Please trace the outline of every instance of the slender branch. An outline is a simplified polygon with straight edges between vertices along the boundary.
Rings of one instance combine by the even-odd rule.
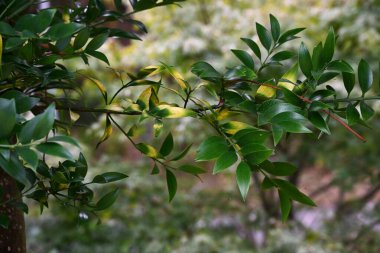
[[[359,101],[376,100],[380,100],[380,96],[374,96],[370,97],[364,97],[348,98],[341,98],[335,99],[321,100],[319,101],[327,103],[340,102],[350,102]]]

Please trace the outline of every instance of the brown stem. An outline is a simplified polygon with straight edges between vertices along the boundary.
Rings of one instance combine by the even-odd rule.
[[[0,228],[0,253],[26,253],[26,246],[25,225],[24,216],[23,212],[19,209],[12,205],[12,201],[10,200],[20,199],[21,193],[16,183],[12,177],[11,177],[0,168],[0,187],[4,190],[3,195],[0,200],[0,203],[7,203],[0,205],[0,215],[5,215],[9,220],[9,224],[8,228]]]

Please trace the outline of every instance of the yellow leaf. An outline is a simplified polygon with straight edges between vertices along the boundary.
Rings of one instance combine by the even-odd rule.
[[[140,144],[136,144],[136,148],[141,152],[149,157],[153,158],[157,158],[158,157],[158,153],[156,149],[153,147],[147,144],[143,143],[138,143]]]
[[[257,98],[265,100],[273,98],[276,96],[276,90],[273,88],[267,86],[263,86],[263,85],[259,87],[256,93],[256,98]]]
[[[186,82],[181,74],[173,68],[172,67],[165,64],[162,65],[166,68],[166,69],[169,74],[175,79],[178,84],[183,90],[188,90],[186,89],[190,88],[188,83]]]
[[[297,82],[298,74],[298,63],[296,63],[280,78],[283,79],[290,81],[291,82],[281,81],[278,83],[278,87],[279,86],[286,88],[290,90],[293,90],[295,86],[296,85],[292,84]]]
[[[104,131],[103,135],[100,140],[96,146],[97,149],[101,143],[108,139],[111,135],[113,130],[111,122],[109,118],[107,117],[105,130]]]
[[[177,107],[169,105],[161,105],[157,106],[151,111],[150,112],[152,115],[163,118],[173,118],[192,117],[196,116],[196,112],[195,112],[192,110],[187,109],[179,107]]]
[[[245,129],[254,128],[254,127],[248,124],[242,122],[236,121],[231,121],[227,123],[226,123],[221,126],[223,129],[225,133],[232,135],[236,134],[239,131],[243,129]]]

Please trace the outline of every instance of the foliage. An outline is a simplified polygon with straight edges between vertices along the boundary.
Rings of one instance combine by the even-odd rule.
[[[86,182],[87,162],[81,153],[77,159],[63,143],[78,147],[77,141],[67,135],[76,120],[75,113],[82,112],[102,113],[106,115],[105,130],[97,146],[108,139],[115,128],[122,132],[135,148],[152,161],[154,174],[160,171],[165,171],[170,201],[177,192],[176,173],[183,172],[197,177],[206,171],[198,165],[178,163],[189,152],[188,148],[177,152],[171,132],[162,139],[158,130],[156,135],[163,140],[159,148],[135,138],[135,131],[148,119],[155,120],[154,128],[159,129],[169,120],[188,117],[205,122],[216,133],[202,142],[197,151],[196,162],[215,161],[213,173],[219,173],[231,167],[236,167],[236,181],[244,200],[249,192],[252,175],[261,174],[265,177],[260,187],[264,190],[274,188],[279,193],[283,221],[289,216],[292,200],[314,207],[314,202],[294,185],[282,177],[290,176],[296,171],[295,167],[274,157],[278,143],[286,136],[293,134],[330,134],[329,122],[335,120],[360,140],[365,139],[350,127],[354,125],[366,125],[366,121],[373,116],[373,108],[365,101],[379,98],[364,96],[372,87],[373,75],[368,63],[361,59],[357,72],[347,61],[334,58],[336,35],[331,27],[323,43],[316,44],[311,53],[304,43],[300,44],[298,54],[283,48],[285,44],[297,38],[304,28],[283,30],[275,16],[270,15],[268,27],[256,22],[258,41],[248,38],[241,39],[249,49],[232,49],[232,52],[241,63],[228,68],[222,73],[204,60],[193,64],[190,70],[197,78],[188,81],[173,67],[166,64],[145,67],[134,73],[120,74],[121,87],[112,95],[104,84],[95,78],[67,68],[61,60],[79,58],[88,65],[90,56],[109,64],[108,57],[98,50],[111,36],[139,40],[137,33],[147,31],[142,23],[131,18],[131,14],[163,5],[176,3],[181,1],[130,1],[134,11],[125,14],[120,1],[114,1],[115,8],[110,9],[100,1],[94,0],[87,7],[69,4],[63,8],[39,9],[34,1],[6,1],[1,3],[2,8],[0,28],[2,45],[0,55],[2,56],[0,101],[1,113],[1,146],[0,164],[2,169],[19,182],[25,196],[40,202],[41,210],[48,205],[50,195],[81,213],[102,211],[112,205],[120,191],[113,189],[95,202],[89,185],[113,182],[128,177],[120,172],[108,172],[95,176],[93,180]],[[98,88],[104,103],[102,108],[83,107],[80,102],[73,100],[75,92],[82,93],[77,81],[81,78],[88,79]],[[338,75],[342,75],[348,96],[342,98],[328,82]],[[135,33],[108,27],[107,23],[121,20],[134,24],[138,28]],[[126,131],[115,119],[115,114],[138,118],[137,123]],[[123,91],[144,87],[137,99],[121,97]],[[162,89],[174,94],[181,103],[162,100]],[[350,92],[356,84],[363,94],[359,97],[351,97]],[[58,165],[52,165],[45,159],[46,155],[60,158]],[[282,62],[293,59],[292,68],[283,67]],[[270,71],[273,67],[282,69],[277,74]],[[170,80],[175,82],[176,86],[167,85]]]

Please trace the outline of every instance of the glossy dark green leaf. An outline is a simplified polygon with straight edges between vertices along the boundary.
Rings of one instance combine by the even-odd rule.
[[[47,140],[49,142],[61,142],[70,144],[75,146],[79,148],[80,148],[80,144],[79,144],[78,140],[70,136],[62,135],[57,135],[53,137],[52,137]]]
[[[189,151],[192,145],[191,143],[190,145],[189,145],[181,152],[173,158],[170,160],[175,161],[182,159],[185,155],[186,157],[186,155]]]
[[[275,187],[275,186],[270,178],[266,177],[265,176],[261,184],[260,189],[263,190],[269,189],[273,187]]]
[[[164,156],[165,156],[169,155],[172,151],[174,146],[174,142],[173,137],[171,133],[169,133],[162,144],[161,149],[160,147],[159,153]]]
[[[121,180],[127,178],[128,176],[122,173],[116,172],[108,172],[98,175],[96,175],[92,181],[92,183],[94,183],[103,184],[112,182]]]
[[[267,123],[275,116],[283,112],[295,112],[299,110],[299,108],[291,104],[283,102],[283,101],[276,99],[272,99],[266,101],[262,103],[258,109],[258,125],[262,125]]]
[[[39,159],[37,153],[33,150],[27,147],[21,147],[16,149],[17,154],[28,164],[32,167],[33,170],[37,170],[35,169],[37,168]]]
[[[256,23],[256,29],[259,39],[261,43],[267,51],[269,51],[271,47],[272,43],[272,38],[268,30],[262,25],[258,23]]]
[[[360,115],[356,108],[351,104],[349,104],[346,109],[346,115],[347,121],[349,125],[353,125],[359,122],[360,120]]]
[[[7,91],[1,95],[2,98],[13,99],[15,100],[16,106],[16,112],[19,113],[23,113],[28,111],[32,109],[40,100],[39,98],[35,97],[28,96],[21,92],[17,90],[9,90]]]
[[[48,135],[49,133],[52,129],[54,124],[55,114],[55,106],[54,104],[50,104],[48,108],[42,113],[36,116],[22,126],[19,136],[18,136],[21,143],[27,143],[33,140],[38,140]]]
[[[256,165],[261,163],[268,159],[273,153],[273,150],[268,148],[263,145],[255,143],[254,143],[241,147],[241,152],[248,163],[252,165]]]
[[[87,42],[90,36],[90,33],[88,29],[82,29],[75,38],[74,42],[73,47],[75,50],[81,49]]]
[[[312,60],[309,52],[307,48],[303,42],[302,42],[299,49],[299,65],[301,69],[301,70],[307,78],[311,78],[312,76],[311,72],[313,67],[312,64]]]
[[[272,179],[273,181],[280,189],[281,190],[288,195],[291,199],[304,204],[312,206],[316,206],[316,204],[307,196],[303,193],[295,186],[289,182],[285,180],[279,179]]]
[[[332,59],[334,54],[335,46],[335,35],[334,30],[331,26],[330,28],[324,44],[323,47],[322,54],[321,52],[322,61],[324,64],[329,63]]]
[[[254,79],[257,75],[256,74],[252,69],[245,66],[235,66],[227,71],[224,76],[226,80],[243,79],[250,80]]]
[[[317,84],[319,85],[327,82],[339,75],[339,73],[337,72],[324,72],[319,78]]]
[[[279,197],[281,210],[281,216],[282,222],[286,222],[290,213],[291,207],[291,199],[290,199],[288,194],[285,192],[281,190],[278,190]]]
[[[248,193],[251,181],[251,170],[248,164],[244,162],[241,162],[238,166],[236,172],[236,178],[238,187],[242,197],[245,202]]]
[[[0,155],[0,167],[9,175],[21,184],[26,185],[28,184],[28,180],[26,174],[25,168],[23,166],[21,162],[15,155],[11,155],[10,160],[5,159],[1,153]]]
[[[281,90],[283,93],[285,98],[284,100],[289,103],[298,107],[303,108],[305,106],[305,102],[296,94],[290,90],[286,88],[282,88],[282,90]]]
[[[222,77],[222,75],[212,67],[209,63],[205,62],[198,62],[194,64],[193,64],[191,68],[191,72],[197,76],[202,79],[209,80],[209,81],[220,80]]]
[[[10,137],[9,135],[10,135],[12,131],[16,124],[16,104],[14,99],[9,100],[9,99],[0,98],[0,123],[1,121],[0,128],[0,139]]]
[[[96,211],[100,211],[104,210],[108,208],[115,202],[117,198],[119,193],[119,189],[115,189],[110,192],[104,195],[96,204],[94,208]]]
[[[63,146],[57,143],[53,142],[45,142],[47,143],[42,143],[35,146],[35,148],[39,151],[48,155],[64,158],[69,160],[73,160],[73,157],[69,150],[67,149]]]
[[[308,118],[311,123],[317,128],[323,132],[327,134],[330,134],[330,131],[328,126],[326,122],[319,112],[315,111],[310,111],[308,114]]]
[[[253,143],[257,143],[262,144],[266,141],[269,136],[269,132],[261,129],[245,129],[238,131],[233,137],[236,141],[236,143],[240,146],[244,146]]]
[[[374,109],[373,109],[367,104],[363,101],[361,101],[360,104],[360,110],[363,120],[366,121],[372,117],[375,113]]]
[[[102,61],[108,65],[110,65],[109,61],[106,55],[101,52],[97,51],[86,51],[87,54],[92,56]]]
[[[213,169],[213,174],[219,173],[220,172],[232,166],[238,159],[238,158],[235,151],[228,151],[224,153],[217,159]]]
[[[176,193],[177,189],[177,181],[175,176],[170,170],[166,169],[166,177],[167,185],[169,196],[169,203],[173,199]]]
[[[278,146],[277,145],[280,141],[284,133],[284,131],[282,127],[276,125],[272,125],[272,132],[274,144],[274,146]]]
[[[39,33],[43,32],[46,28],[48,28],[51,23],[56,12],[56,9],[45,9],[40,11],[39,11],[37,15],[33,14],[29,14],[25,15],[18,19],[17,24],[16,22],[15,28],[16,30],[21,31],[27,30],[33,33]]]
[[[369,65],[366,61],[362,59],[359,64],[358,69],[358,78],[359,84],[363,94],[364,94],[371,88],[373,81],[373,73]]]
[[[154,175],[159,174],[160,171],[156,163],[155,163],[153,168],[151,172],[151,175]]]
[[[309,111],[317,111],[325,109],[332,109],[332,106],[330,105],[317,100],[316,100],[312,102],[309,107]]]
[[[108,38],[109,34],[107,33],[103,33],[98,35],[91,40],[86,47],[86,52],[90,51],[94,51],[101,47],[106,41]]]
[[[354,69],[346,62],[342,60],[337,60],[330,62],[327,66],[327,70],[339,72],[343,72],[350,73],[354,74]]]
[[[178,169],[184,172],[195,175],[206,173],[206,170],[200,167],[193,165],[185,164],[187,165],[181,165]]]
[[[270,61],[274,62],[278,62],[286,60],[292,58],[294,55],[294,53],[290,51],[281,51],[273,55],[270,59]]]
[[[276,41],[279,39],[280,35],[280,25],[276,17],[271,14],[270,13],[270,18],[271,32],[273,40]]]
[[[216,159],[228,150],[228,146],[224,138],[217,136],[212,136],[202,142],[197,151],[197,154],[195,158],[196,161],[204,161]]]
[[[0,34],[5,35],[15,36],[16,35],[16,31],[14,30],[12,26],[11,27],[8,23],[1,21],[0,22]]]
[[[350,94],[354,87],[355,83],[355,74],[349,73],[342,73],[344,85],[346,90],[348,94]]]
[[[312,55],[312,60],[313,70],[316,71],[321,70],[323,66],[322,59],[321,61],[321,56],[323,48],[323,46],[321,42],[317,44],[318,45],[314,47]]]
[[[311,133],[311,129],[310,131],[306,126],[307,120],[303,115],[293,112],[282,112],[271,119],[271,123],[280,127],[285,131],[287,132],[296,133]]]
[[[84,25],[83,24],[75,23],[71,22],[73,23],[59,23],[55,25],[54,25],[46,32],[44,36],[53,40],[57,40],[65,38],[72,36],[75,32],[79,31],[80,29],[84,27]]]
[[[297,169],[294,165],[286,162],[274,162],[264,161],[261,165],[260,163],[260,167],[267,172],[275,176],[289,176],[293,174]]]
[[[233,49],[231,50],[238,59],[246,66],[252,69],[254,69],[254,62],[250,54],[246,53],[248,52],[241,50]]]
[[[259,47],[256,42],[255,42],[252,40],[248,38],[242,38],[240,39],[248,45],[248,46],[254,53],[258,58],[260,61],[261,59],[261,52]]]
[[[294,28],[296,29],[292,29],[285,32],[281,35],[278,41],[281,45],[282,44],[286,42],[291,40],[299,38],[298,37],[294,35],[296,35],[302,31],[306,29],[304,28]]]

